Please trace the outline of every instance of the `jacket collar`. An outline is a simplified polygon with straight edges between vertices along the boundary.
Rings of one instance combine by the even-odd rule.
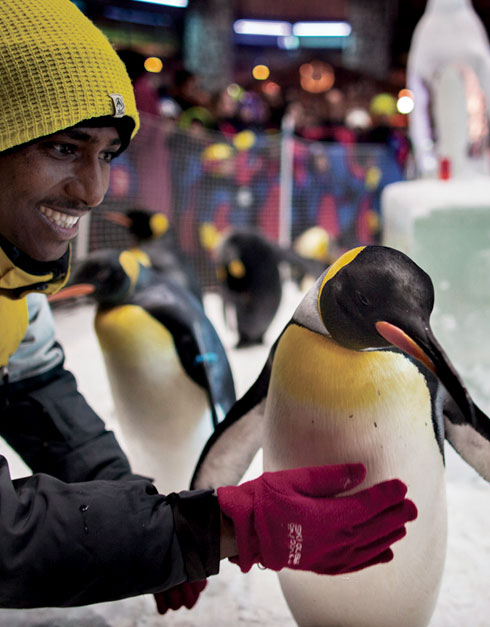
[[[50,262],[41,262],[34,260],[0,236],[0,294],[13,298],[20,298],[29,292],[40,292],[48,295],[57,292],[68,280],[71,255],[71,243],[64,255],[57,260]]]

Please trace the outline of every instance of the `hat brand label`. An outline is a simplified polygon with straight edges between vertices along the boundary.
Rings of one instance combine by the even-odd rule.
[[[113,102],[114,110],[113,117],[119,118],[124,116],[125,112],[125,105],[123,97],[119,94],[109,94]]]

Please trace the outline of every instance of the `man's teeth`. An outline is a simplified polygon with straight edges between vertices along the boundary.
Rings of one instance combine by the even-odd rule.
[[[42,214],[46,216],[50,221],[57,225],[65,228],[69,228],[74,226],[79,220],[80,216],[73,216],[67,215],[44,206],[40,206],[40,210]]]

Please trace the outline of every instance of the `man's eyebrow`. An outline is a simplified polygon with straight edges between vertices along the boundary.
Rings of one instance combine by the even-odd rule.
[[[89,141],[93,140],[93,136],[89,133],[77,128],[73,128],[71,129],[67,129],[59,132],[58,135],[65,135],[72,139],[82,141]],[[108,144],[111,146],[117,146],[121,145],[121,140],[119,136],[117,136]]]

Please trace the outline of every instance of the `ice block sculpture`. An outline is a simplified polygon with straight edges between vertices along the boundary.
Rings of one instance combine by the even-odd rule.
[[[488,121],[490,114],[490,44],[484,26],[469,0],[428,0],[424,14],[416,26],[412,39],[407,64],[407,84],[414,94],[415,106],[409,121],[409,129],[418,177],[438,176],[442,162],[449,163],[450,175],[457,178],[490,174],[488,155]]]

